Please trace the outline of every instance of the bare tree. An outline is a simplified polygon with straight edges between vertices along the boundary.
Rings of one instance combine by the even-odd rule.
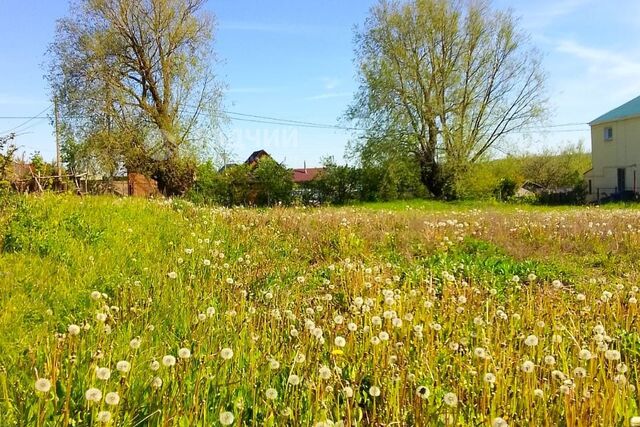
[[[356,54],[361,86],[346,116],[368,130],[365,141],[355,145],[358,152],[398,151],[413,155],[420,168],[422,182],[434,195],[442,197],[455,196],[456,181],[469,163],[479,160],[500,139],[539,120],[545,111],[544,85],[545,77],[540,64],[540,54],[528,46],[528,37],[517,28],[517,21],[510,12],[494,11],[488,1],[456,0],[383,0],[373,8],[365,26],[356,33]]]
[[[87,150],[99,158],[106,157],[114,165],[123,161],[129,168],[155,170],[158,164],[177,162],[203,142],[204,113],[217,113],[221,92],[211,68],[214,57],[212,49],[213,35],[213,18],[202,10],[206,0],[77,0],[71,6],[72,15],[59,21],[55,40],[50,47],[51,62],[48,76],[55,96],[60,103],[66,130],[95,149]]]

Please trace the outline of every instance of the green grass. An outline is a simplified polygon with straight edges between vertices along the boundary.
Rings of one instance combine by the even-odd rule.
[[[640,214],[636,208],[544,208],[470,202],[450,204],[422,201],[318,209],[296,208],[263,210],[201,208],[184,202],[45,195],[4,200],[0,218],[2,244],[0,271],[0,425],[121,425],[126,426],[215,425],[230,412],[236,425],[490,425],[500,416],[513,425],[626,425],[640,410],[637,369],[640,353],[636,303],[640,242]],[[599,341],[620,352],[621,361],[608,361]],[[98,387],[104,396],[97,404],[86,400],[85,391]],[[37,377],[52,381],[51,390],[39,393],[34,387]],[[111,379],[104,381],[96,377],[97,366],[111,369]],[[107,392],[117,392],[121,401],[114,406],[105,402]],[[174,367],[161,366],[165,354],[179,357]],[[446,406],[445,394],[456,394],[458,406]],[[587,362],[578,356],[585,348],[597,356]],[[118,361],[130,362],[130,372],[117,372]],[[522,372],[524,361],[534,362],[534,373]],[[530,334],[540,342],[531,348],[523,343]],[[221,358],[225,347],[234,350],[231,360]],[[80,335],[69,335],[69,325],[80,326]],[[430,392],[425,400],[416,393],[421,386]],[[301,378],[300,386],[288,383],[292,374]],[[179,349],[189,349],[191,357],[180,359]],[[496,375],[495,383],[484,382],[485,373]],[[267,398],[268,388],[278,392],[275,401]],[[323,366],[330,368],[330,378],[321,377]],[[555,365],[546,364],[544,356],[555,356]],[[491,356],[478,359],[480,349]],[[139,349],[129,343],[140,338]],[[158,371],[149,367],[159,361]]]

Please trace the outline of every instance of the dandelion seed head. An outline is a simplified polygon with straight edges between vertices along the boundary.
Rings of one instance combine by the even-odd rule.
[[[229,360],[232,358],[234,354],[232,349],[230,348],[223,348],[220,352],[220,354],[221,358],[225,360]]]
[[[224,426],[229,426],[233,424],[235,418],[234,417],[233,413],[226,411],[220,413],[219,418],[220,423]]]
[[[458,398],[456,394],[451,392],[449,392],[444,395],[443,400],[446,405],[450,407],[454,407],[457,406],[458,402]]]
[[[369,388],[369,394],[373,397],[379,397],[381,393],[381,389],[378,387],[374,385]]]
[[[99,389],[95,388],[90,388],[86,390],[85,395],[85,399],[90,402],[99,403],[102,399],[102,393]]]
[[[49,392],[51,388],[51,381],[45,378],[40,378],[36,380],[35,384],[35,388],[37,392],[43,393],[47,393]]]
[[[166,367],[173,367],[176,363],[176,358],[172,355],[165,355],[162,359],[162,364]]]
[[[273,400],[277,399],[278,395],[278,393],[276,389],[272,388],[268,388],[265,393],[266,398],[269,400]]]
[[[118,393],[116,392],[110,392],[105,395],[105,402],[107,405],[114,406],[118,405],[120,401],[120,397]]]

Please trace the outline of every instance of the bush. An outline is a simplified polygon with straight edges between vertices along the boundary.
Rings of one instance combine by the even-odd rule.
[[[509,178],[502,178],[499,183],[494,190],[494,194],[497,199],[501,201],[506,201],[510,199],[515,195],[517,187],[517,183],[513,179]]]

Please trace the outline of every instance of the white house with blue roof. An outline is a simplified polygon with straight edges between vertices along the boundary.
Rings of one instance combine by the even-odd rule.
[[[588,187],[588,199],[594,201],[638,192],[638,165],[640,165],[640,96],[612,110],[590,122],[591,132],[592,169],[584,174]]]

